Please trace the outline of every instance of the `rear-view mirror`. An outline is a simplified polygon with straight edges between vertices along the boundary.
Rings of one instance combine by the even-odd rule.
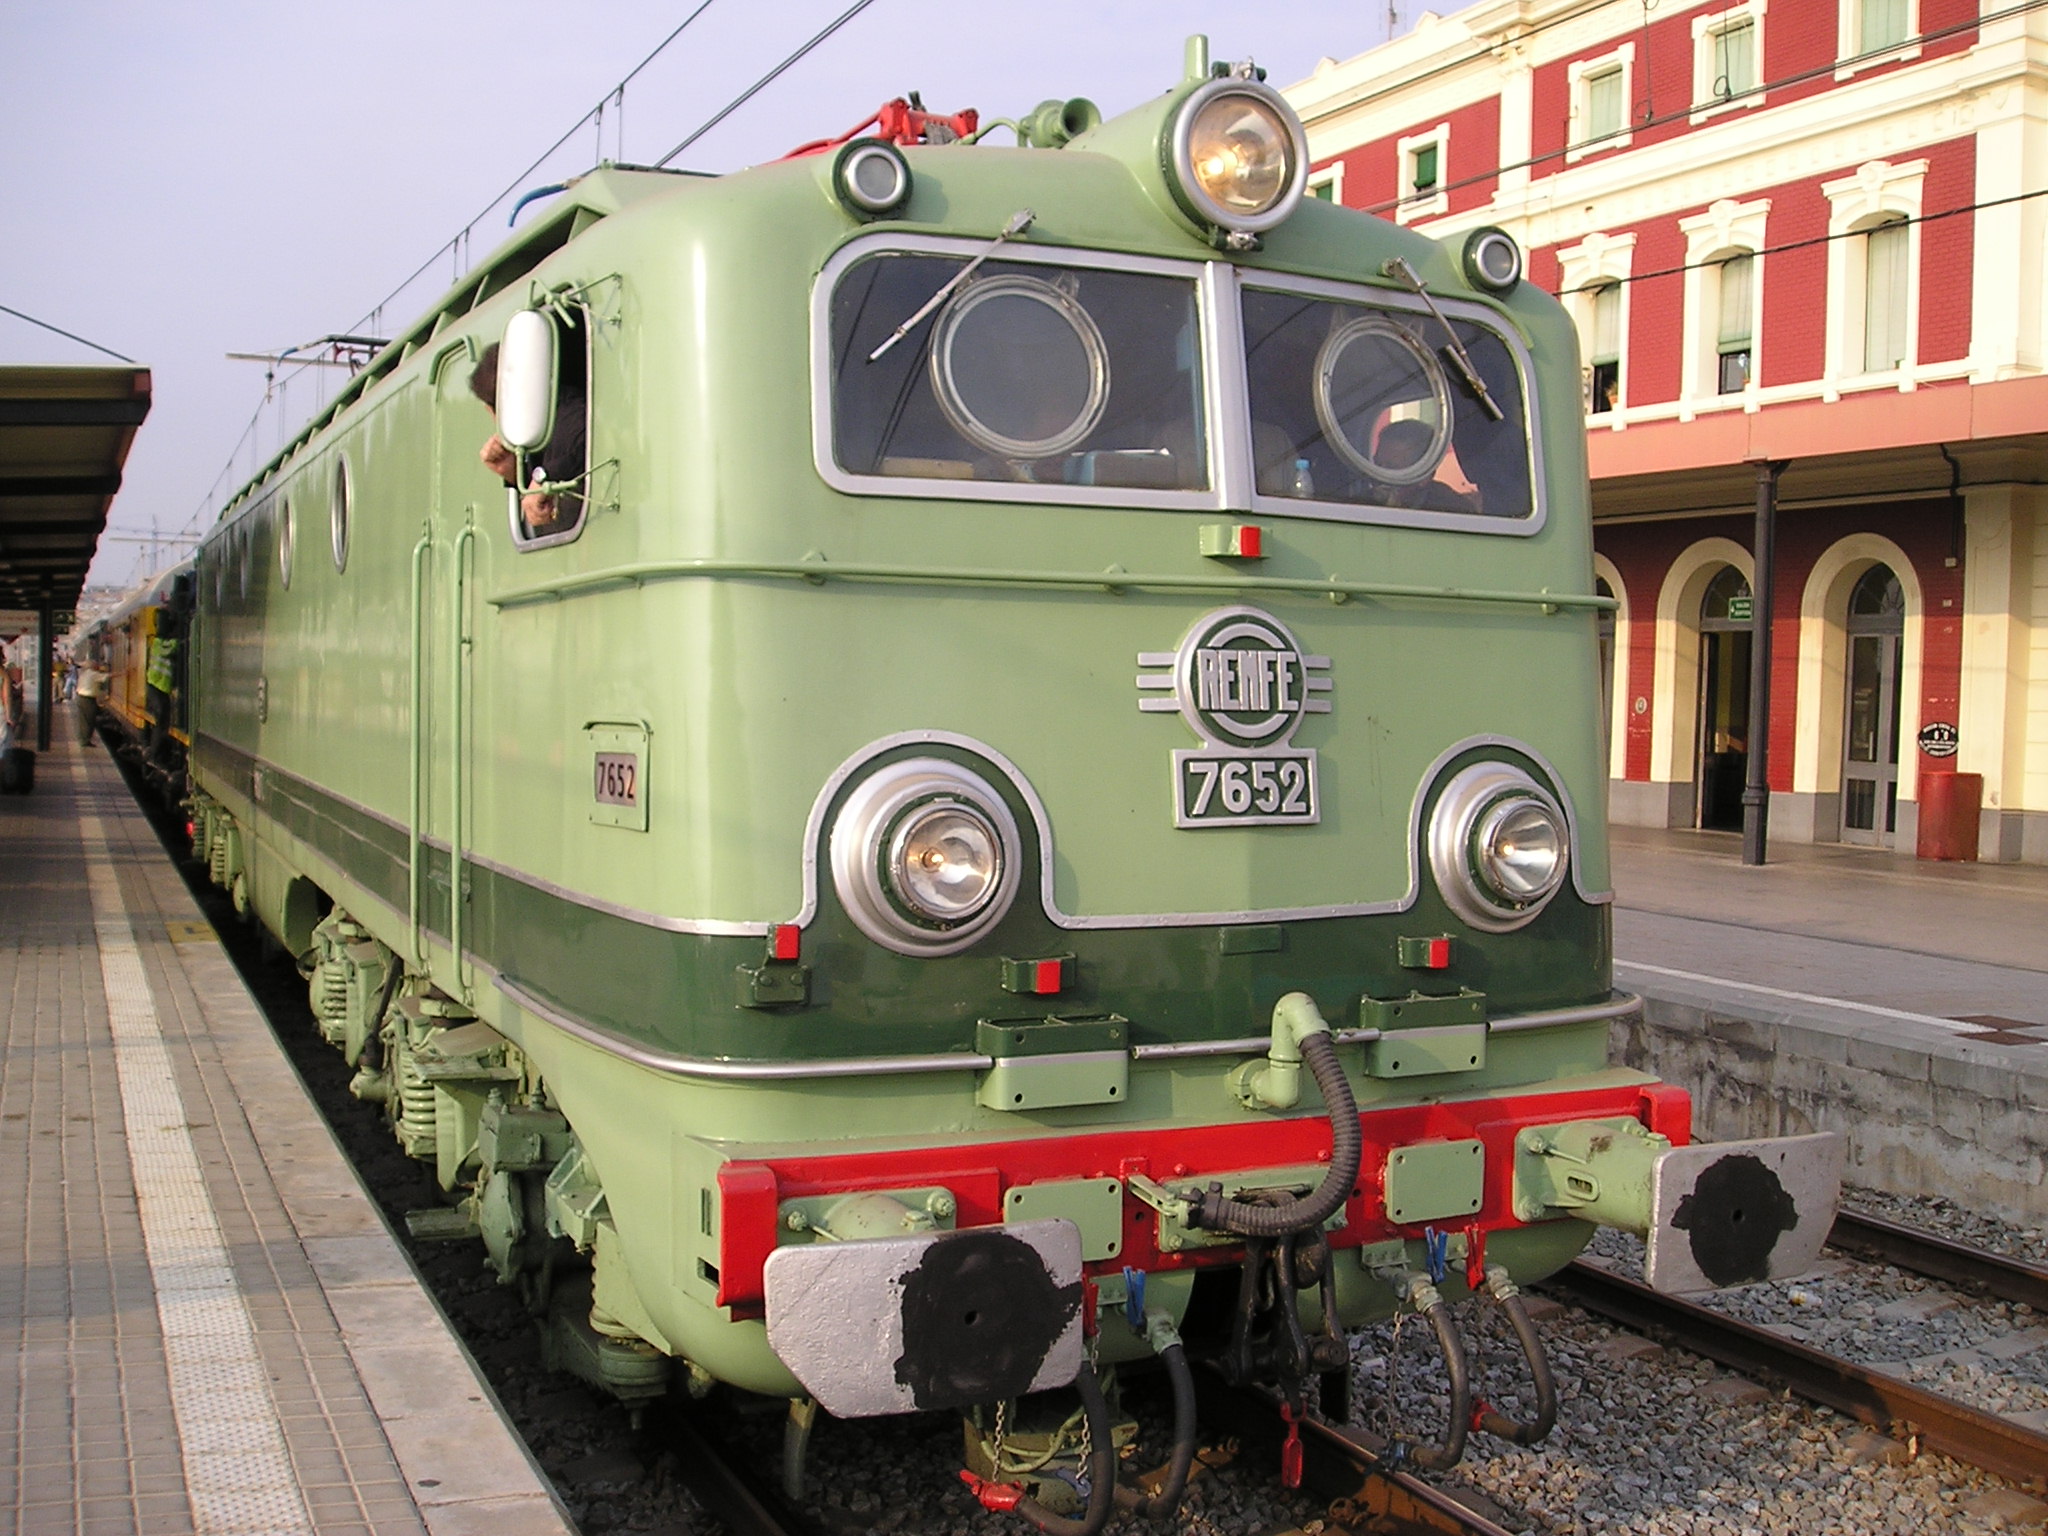
[[[553,429],[557,373],[557,344],[554,323],[544,311],[529,310],[516,313],[509,321],[500,347],[496,397],[499,435],[510,447],[525,452],[537,451],[548,441]]]

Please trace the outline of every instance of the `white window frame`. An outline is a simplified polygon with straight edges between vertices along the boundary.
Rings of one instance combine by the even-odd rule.
[[[1619,376],[1615,407],[1607,411],[1588,411],[1589,421],[1606,422],[1619,426],[1627,408],[1632,372],[1630,357],[1632,284],[1629,280],[1637,236],[1633,232],[1621,235],[1593,233],[1576,245],[1556,251],[1560,265],[1559,284],[1562,301],[1574,322],[1580,341],[1582,365],[1594,316],[1595,288],[1611,282],[1620,285],[1619,342],[1618,350]]]
[[[1330,190],[1329,202],[1342,207],[1345,162],[1339,159],[1324,167],[1309,174],[1306,183],[1306,196],[1318,196],[1320,188],[1327,186]]]
[[[1628,147],[1633,139],[1633,69],[1636,45],[1631,41],[1597,57],[1575,61],[1568,66],[1569,108],[1567,163],[1574,163],[1590,155]],[[1619,132],[1596,139],[1585,139],[1582,129],[1587,117],[1587,77],[1603,74],[1617,67],[1621,80],[1622,116]]]
[[[1683,281],[1683,367],[1681,373],[1681,401],[1697,406],[1712,402],[1741,400],[1750,411],[1755,409],[1763,352],[1763,285],[1769,198],[1742,202],[1723,199],[1699,214],[1678,221],[1686,242],[1686,269]],[[1751,364],[1748,386],[1738,394],[1724,395],[1719,391],[1718,362],[1719,269],[1712,265],[1717,259],[1740,253],[1750,254],[1752,290]]]
[[[1897,47],[1866,58],[1859,58],[1861,0],[1840,0],[1838,31],[1838,64],[1834,79],[1841,81],[1853,78],[1857,73],[1892,64],[1916,59],[1921,56],[1920,31],[1920,0],[1906,0],[1906,41]]]
[[[1922,264],[1921,215],[1925,175],[1929,164],[1925,158],[1907,162],[1869,161],[1849,176],[1821,184],[1830,206],[1825,370],[1826,397],[1834,399],[1844,381],[1895,383],[1901,391],[1913,390],[1918,362]],[[1863,370],[1866,243],[1854,235],[1878,220],[1894,217],[1907,218],[1906,353],[1902,367],[1868,374]]]
[[[1396,221],[1403,225],[1448,212],[1448,152],[1450,126],[1446,120],[1414,135],[1397,139],[1397,170],[1399,198],[1395,211]],[[1434,190],[1419,195],[1413,181],[1413,158],[1415,150],[1435,148],[1437,177]]]
[[[1741,4],[1713,13],[1693,17],[1692,26],[1694,68],[1692,124],[1701,123],[1720,113],[1764,106],[1766,93],[1761,87],[1766,83],[1764,22],[1767,0],[1744,0]],[[1752,26],[1756,86],[1725,101],[1713,99],[1715,40],[1723,33],[1746,22]]]

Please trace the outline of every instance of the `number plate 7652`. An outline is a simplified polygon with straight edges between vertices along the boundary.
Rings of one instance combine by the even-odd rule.
[[[1311,751],[1280,751],[1246,754],[1184,749],[1173,753],[1176,794],[1176,826],[1184,828],[1257,825],[1314,824],[1319,820],[1315,753]]]

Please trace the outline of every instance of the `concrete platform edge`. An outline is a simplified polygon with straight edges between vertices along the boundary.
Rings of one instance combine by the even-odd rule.
[[[511,1425],[509,1416],[311,1101],[310,1093],[217,941],[176,944],[177,958],[212,1021],[237,1037],[224,1055],[250,1130],[286,1199],[289,1215],[424,1522],[433,1536],[464,1536],[486,1528],[497,1536],[574,1536],[576,1528],[548,1479]],[[158,892],[161,905],[203,925],[205,920],[173,872]]]
[[[1717,1140],[1833,1130],[1847,1138],[1849,1182],[1902,1194],[1940,1196],[2017,1221],[2040,1221],[2048,1210],[2048,1049],[1973,1040],[1953,1022],[1702,977],[1675,977],[1656,968],[1616,962],[1616,985],[1644,996],[1644,1012],[1615,1021],[1610,1032],[1615,1059],[1683,1086],[1693,1095],[1695,1136]]]

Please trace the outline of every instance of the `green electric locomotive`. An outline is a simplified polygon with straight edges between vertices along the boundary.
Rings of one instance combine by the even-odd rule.
[[[1046,103],[996,148],[977,121],[893,102],[864,133],[722,178],[604,166],[573,183],[385,350],[229,506],[198,554],[190,767],[197,849],[308,968],[320,1025],[448,1195],[414,1230],[481,1239],[491,1265],[545,1316],[550,1357],[630,1399],[714,1380],[791,1399],[796,1449],[811,1417],[955,1407],[1000,1427],[991,1405],[1074,1384],[1090,1433],[1047,1446],[1099,1527],[1114,1479],[1099,1375],[1154,1353],[1302,1394],[1348,1367],[1342,1329],[1404,1310],[1429,1315],[1455,1367],[1450,1425],[1415,1427],[1418,1460],[1454,1460],[1468,1425],[1454,1304],[1505,1305],[1547,1383],[1514,1288],[1558,1269],[1603,1222],[1646,1233],[1652,1283],[1684,1290],[1793,1272],[1827,1232],[1840,1166],[1832,1137],[1691,1148],[1686,1095],[1607,1061],[1608,1022],[1635,1004],[1611,990],[1604,776],[1580,379],[1573,327],[1497,229],[1442,243],[1307,196],[1303,129],[1252,67],[1212,65],[1199,38],[1171,92],[1108,122],[1083,101]],[[983,1500],[1052,1521],[1047,1469],[1020,1488],[999,1429],[969,1459]],[[1527,1440],[1548,1427],[1538,1408],[1485,1426]]]

